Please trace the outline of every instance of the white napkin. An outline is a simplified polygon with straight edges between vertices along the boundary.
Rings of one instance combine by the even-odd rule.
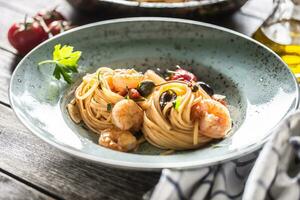
[[[273,133],[271,140],[266,144],[260,154],[258,151],[233,161],[218,165],[194,170],[174,170],[164,169],[160,179],[153,192],[150,198],[152,200],[209,200],[221,200],[238,199],[249,200],[279,199],[289,200],[300,199],[300,114],[299,110],[283,120]]]

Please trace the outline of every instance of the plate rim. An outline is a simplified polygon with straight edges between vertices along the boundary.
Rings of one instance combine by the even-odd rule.
[[[72,156],[75,156],[82,159],[98,163],[108,166],[117,168],[135,170],[159,170],[164,168],[181,169],[192,169],[200,167],[212,166],[221,163],[238,158],[255,151],[261,148],[266,141],[271,138],[272,134],[280,122],[299,107],[299,86],[295,77],[287,66],[280,57],[269,48],[248,36],[233,30],[208,23],[191,20],[174,18],[160,17],[132,17],[128,18],[114,19],[91,23],[70,30],[44,41],[33,49],[19,62],[11,76],[9,87],[9,102],[15,114],[21,123],[31,132],[42,140],[63,152],[67,153]],[[294,107],[290,107],[288,112],[286,112],[280,121],[271,128],[266,136],[257,143],[248,146],[238,151],[233,151],[219,157],[215,158],[197,160],[180,162],[160,163],[137,163],[112,159],[108,159],[82,152],[79,150],[67,147],[45,137],[39,133],[40,131],[26,123],[21,116],[21,111],[14,103],[12,96],[12,86],[14,82],[16,72],[27,58],[36,50],[45,44],[51,41],[70,33],[96,26],[101,26],[107,24],[134,22],[145,22],[147,21],[152,21],[172,22],[190,24],[198,26],[202,26],[215,29],[236,35],[255,43],[268,51],[281,61],[285,68],[287,68],[293,79],[293,82],[296,86],[296,95]]]
[[[112,3],[113,4],[126,6],[131,7],[136,7],[150,9],[181,9],[185,8],[187,9],[198,8],[202,6],[205,6],[218,4],[224,2],[233,1],[231,0],[215,0],[213,1],[209,0],[195,1],[195,0],[184,2],[172,2],[174,3],[166,2],[140,2],[136,1],[120,0],[98,0],[98,2]]]

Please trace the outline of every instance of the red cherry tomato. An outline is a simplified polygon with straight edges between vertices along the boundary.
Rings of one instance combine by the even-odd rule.
[[[48,27],[50,32],[53,34],[51,35],[56,35],[72,28],[70,25],[70,23],[66,21],[60,20],[56,21],[54,21],[50,23]]]
[[[169,78],[172,80],[180,80],[189,82],[193,81],[195,82],[197,81],[197,77],[192,73],[186,70],[180,68],[176,70],[174,74]]]
[[[139,92],[138,91],[138,90],[132,88],[132,89],[129,90],[129,98],[132,99],[137,99],[141,98],[141,96]]]
[[[12,46],[16,49],[17,49],[20,54],[24,55],[30,51],[32,49],[43,41],[47,39],[48,39],[48,35],[38,22],[34,21],[31,23],[16,23],[11,26],[8,32],[8,39]]]
[[[59,12],[54,9],[55,10],[43,10],[39,11],[36,15],[36,17],[42,17],[44,20],[47,26],[51,23],[51,22],[59,20],[65,20],[65,17]]]

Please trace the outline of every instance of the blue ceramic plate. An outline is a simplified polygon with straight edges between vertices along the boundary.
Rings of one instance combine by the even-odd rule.
[[[298,86],[294,77],[281,59],[270,50],[251,39],[233,31],[204,23],[186,20],[163,18],[128,18],[95,23],[77,28],[49,40],[40,45],[28,54],[18,65],[12,77],[10,87],[10,98],[11,104],[16,114],[26,127],[45,141],[67,153],[89,160],[116,167],[136,169],[191,168],[212,165],[242,156],[259,148],[267,141],[278,122],[284,118],[287,113],[297,108],[298,104]],[[229,108],[233,119],[234,125],[229,137],[212,146],[207,146],[198,150],[178,152],[172,155],[164,156],[159,155],[159,150],[145,143],[137,153],[123,153],[104,148],[97,144],[97,137],[82,126],[74,124],[66,112],[66,105],[72,97],[74,88],[78,85],[83,75],[88,72],[94,72],[99,66],[110,66],[114,68],[133,67],[140,71],[150,68],[168,68],[177,64],[184,66],[192,66],[193,70],[200,79],[210,84],[220,94],[225,94],[230,105]],[[52,68],[47,66],[37,67],[37,62],[51,58],[54,45],[59,43],[64,44],[70,44],[83,52],[79,68],[80,73],[75,76],[75,84],[69,85],[62,81],[55,80],[52,76]]]

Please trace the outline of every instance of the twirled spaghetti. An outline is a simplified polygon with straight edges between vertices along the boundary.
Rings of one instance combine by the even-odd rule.
[[[133,69],[112,69],[103,67],[98,69],[96,73],[86,75],[83,79],[82,83],[78,86],[75,92],[75,97],[68,106],[68,110],[73,121],[77,123],[83,121],[89,129],[100,135],[99,144],[109,148],[121,151],[130,151],[137,147],[139,143],[134,134],[136,132],[141,130],[146,140],[153,145],[162,149],[178,150],[195,149],[203,145],[216,138],[224,138],[231,128],[231,119],[228,109],[224,105],[213,98],[195,82],[196,78],[193,74],[189,73],[183,74],[177,74],[175,78],[191,76],[188,81],[182,81],[178,80],[166,81],[151,70],[149,70],[144,74],[138,72]]]
[[[154,92],[152,99],[151,106],[147,110],[144,116],[143,132],[147,141],[156,146],[163,149],[171,149],[178,150],[199,148],[200,146],[208,142],[213,139],[200,134],[199,132],[198,123],[191,119],[191,110],[193,105],[202,99],[211,98],[201,89],[196,92],[192,92],[191,88],[187,84],[181,83],[172,83],[172,82],[162,86],[159,90]],[[176,92],[177,96],[181,98],[181,103],[177,110],[175,109],[172,102],[169,102],[161,111],[160,100],[160,95],[165,91],[170,89]]]
[[[83,79],[82,83],[78,86],[75,92],[75,99],[68,105],[70,113],[70,110],[75,107],[79,110],[80,115],[80,119],[76,119],[75,115],[71,113],[72,120],[79,122],[81,118],[88,127],[90,129],[96,133],[101,134],[101,130],[102,131],[108,128],[113,128],[110,109],[108,107],[113,105],[123,99],[124,97],[112,90],[111,84],[112,78],[118,71],[121,75],[122,71],[121,70],[117,71],[117,72],[109,68],[103,67],[98,69],[96,73],[86,75]],[[133,74],[133,73],[138,74],[135,70],[125,72]]]

